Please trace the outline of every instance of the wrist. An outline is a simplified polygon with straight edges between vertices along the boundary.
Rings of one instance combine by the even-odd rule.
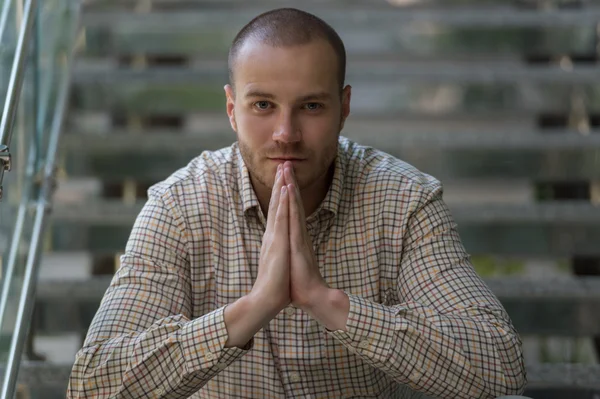
[[[307,311],[311,311],[318,308],[331,299],[332,295],[334,295],[337,290],[331,288],[327,286],[320,286],[313,290],[306,296],[305,300],[298,304],[298,308],[299,307]]]
[[[350,302],[348,297],[344,291],[327,287],[323,287],[311,295],[311,300],[303,306],[300,307],[316,320],[330,330],[345,330],[350,307]]]
[[[267,324],[289,304],[287,303],[283,303],[272,300],[273,298],[258,292],[252,291],[244,297],[248,311],[251,311],[262,320],[263,325]]]

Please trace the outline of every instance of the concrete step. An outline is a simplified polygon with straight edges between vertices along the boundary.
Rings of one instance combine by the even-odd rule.
[[[576,9],[582,7],[599,5],[598,0],[513,0],[509,1],[501,0],[426,0],[422,1],[406,0],[305,0],[301,4],[308,7],[334,8],[361,7],[369,7],[373,9],[388,9],[393,8],[408,11],[456,8],[477,9],[495,7],[502,7],[510,9],[530,10],[541,9],[547,10],[564,9]],[[143,7],[138,0],[97,0],[86,3],[86,10],[135,10],[142,12],[152,10],[198,10],[220,8],[241,8],[249,5],[245,0],[153,0],[150,6]],[[298,6],[298,3],[292,0],[257,0],[251,4],[255,7],[262,7],[270,9],[280,7]]]
[[[468,178],[525,178],[549,180],[600,179],[600,131],[584,135],[573,132],[556,132],[545,134],[526,131],[501,131],[482,134],[475,132],[428,132],[398,133],[394,128],[402,124],[401,120],[381,121],[370,126],[357,120],[349,122],[342,134],[362,144],[382,150],[442,180]],[[137,180],[156,181],[169,175],[205,150],[214,150],[231,145],[237,138],[230,128],[226,127],[222,130],[192,134],[180,134],[175,131],[160,131],[152,133],[136,134],[120,131],[109,134],[64,134],[61,144],[67,175],[72,176],[96,176],[105,180],[133,179]]]
[[[589,1],[584,5],[567,9],[551,8],[545,1],[543,9],[500,2],[493,4],[463,4],[461,8],[449,3],[426,4],[425,8],[414,2],[412,7],[401,7],[401,2],[375,2],[363,0],[347,2],[315,1],[292,5],[317,14],[333,26],[345,42],[349,56],[399,54],[406,56],[430,56],[466,54],[509,55],[594,55],[595,25],[600,14],[600,8]],[[225,55],[232,40],[239,29],[259,13],[286,4],[279,1],[252,4],[233,2],[213,3],[175,2],[154,2],[148,12],[128,12],[118,8],[101,11],[100,7],[88,6],[83,18],[86,29],[86,54],[96,56],[123,54],[197,55],[204,54]],[[345,12],[338,12],[341,6]]]
[[[557,392],[568,395],[559,398],[580,399],[595,399],[600,393],[600,365],[564,364],[545,364],[547,365],[532,366],[527,369],[529,383],[525,394],[530,395],[535,398],[547,398],[551,396],[540,396],[534,394],[544,392],[552,394]],[[66,388],[71,370],[71,365],[63,364],[52,364],[40,362],[24,362],[19,377],[19,382],[29,389],[32,399],[49,399],[60,398],[54,393],[59,389],[63,389],[63,399],[66,392]]]
[[[352,2],[310,1],[303,4],[294,4],[297,8],[314,13],[336,28],[347,27],[376,27],[381,30],[394,31],[406,24],[424,22],[455,26],[502,27],[534,27],[545,26],[550,27],[575,26],[588,24],[593,25],[600,17],[599,3],[591,2],[581,7],[561,8],[542,7],[537,9],[533,7],[526,8],[500,2],[475,5],[452,6],[448,3],[438,3],[438,7],[396,7],[391,2],[362,0],[361,2]],[[115,29],[128,27],[129,32],[136,31],[143,27],[147,29],[154,26],[154,31],[180,30],[182,27],[191,28],[202,26],[207,29],[240,28],[260,13],[282,6],[282,2],[256,3],[251,4],[236,2],[234,14],[231,3],[216,3],[210,8],[199,2],[188,2],[196,7],[173,4],[170,10],[160,10],[160,3],[156,3],[155,11],[128,12],[124,10],[104,11],[89,6],[84,9],[83,24],[90,27],[109,26]]]
[[[552,67],[526,68],[508,68],[514,75],[500,69],[487,70],[476,65],[466,69],[458,68],[445,72],[440,69],[438,77],[434,76],[435,69],[420,71],[416,68],[382,68],[379,75],[359,71],[351,66],[348,82],[353,86],[352,112],[360,113],[384,114],[389,115],[398,112],[427,112],[431,114],[439,113],[495,111],[500,112],[560,113],[569,114],[575,105],[581,102],[588,113],[600,112],[600,86],[593,84],[600,79],[598,68],[578,67],[571,72]],[[228,82],[227,69],[223,65],[213,67],[209,70],[178,68],[138,70],[129,69],[115,70],[100,68],[77,68],[73,75],[71,106],[73,111],[119,110],[122,114],[135,113],[159,113],[182,114],[190,112],[223,112],[225,101],[223,86]]]
[[[600,366],[583,364],[542,364],[538,365],[528,366],[527,371],[529,384],[526,393],[536,398],[560,397],[573,399],[584,398],[595,399],[600,392]],[[57,393],[62,388],[63,398],[71,370],[71,364],[56,364],[41,362],[24,362],[20,370],[19,383],[30,392],[32,398],[54,399],[60,397]],[[568,396],[538,396],[542,392],[551,394],[561,393]],[[51,396],[36,396],[46,392]]]
[[[535,334],[551,336],[586,336],[600,333],[600,319],[595,316],[600,305],[600,277],[571,277],[565,276],[545,279],[520,277],[503,277],[485,278],[486,283],[502,302],[513,321],[520,334]],[[52,315],[52,324],[44,324],[42,315],[37,323],[39,331],[44,334],[55,333],[74,330],[85,331],[111,280],[112,276],[106,276],[77,281],[55,280],[40,281],[37,291],[37,301],[40,305],[40,312]],[[72,314],[85,315],[75,321]],[[70,312],[63,311],[66,303]],[[63,309],[62,314],[55,309]]]
[[[458,224],[515,224],[519,223],[536,225],[540,224],[559,225],[563,223],[570,224],[577,224],[583,226],[600,224],[600,207],[581,201],[559,201],[539,203],[510,205],[498,204],[491,204],[462,206],[458,204],[451,205],[451,211]],[[56,203],[53,212],[53,222],[64,222],[95,225],[131,226],[142,207],[145,201],[140,201],[134,204],[127,204],[117,200],[107,200],[103,201],[87,201],[83,203],[62,205]]]
[[[600,69],[594,65],[563,66],[559,65],[526,65],[520,62],[496,60],[473,62],[471,60],[426,62],[400,58],[382,60],[374,59],[356,60],[348,62],[346,79],[348,83],[366,82],[373,83],[405,82],[410,84],[423,83],[486,84],[512,84],[526,82],[532,84],[543,83],[590,84],[600,81]],[[204,58],[199,63],[189,66],[139,68],[125,68],[114,65],[99,64],[93,60],[79,60],[73,72],[72,82],[76,85],[89,84],[103,84],[120,85],[151,84],[155,85],[168,84],[186,84],[199,85],[228,80],[227,59],[208,60]]]
[[[547,255],[551,256],[600,255],[600,248],[597,244],[600,237],[600,208],[584,201],[510,205],[479,205],[468,203],[463,206],[453,205],[451,209],[463,242],[469,253],[476,254],[519,255],[526,256]],[[135,218],[141,209],[143,203],[125,204],[121,201],[90,201],[83,203],[55,204],[49,228],[53,240],[48,247],[56,251],[82,251],[115,253],[123,251]]]
[[[552,129],[561,129],[568,125],[568,112],[561,115],[537,115],[521,111],[507,112],[492,110],[485,112],[455,112],[449,113],[439,109],[436,113],[411,111],[390,114],[358,112],[352,109],[351,115],[346,122],[344,132],[374,130],[383,133],[396,133],[401,134],[462,132],[487,134],[515,132],[527,132],[536,133],[549,132],[549,127],[542,127],[547,116],[562,120],[562,124],[555,123]],[[180,133],[192,136],[210,136],[216,133],[233,137],[229,142],[235,140],[224,108],[216,112],[203,113],[194,111],[172,114],[128,114],[112,113],[108,110],[88,111],[81,110],[69,115],[67,128],[60,141],[69,140],[70,135],[99,135],[103,137],[108,134],[122,135],[130,133]],[[438,101],[446,101],[444,93],[441,93]]]

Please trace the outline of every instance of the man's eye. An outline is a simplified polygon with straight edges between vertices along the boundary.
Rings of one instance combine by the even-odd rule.
[[[268,101],[259,101],[255,103],[254,102],[254,106],[258,108],[258,109],[265,110],[269,108],[270,104]]]
[[[318,103],[307,103],[306,105],[305,103],[305,108],[312,111],[318,110],[322,108],[322,105]]]

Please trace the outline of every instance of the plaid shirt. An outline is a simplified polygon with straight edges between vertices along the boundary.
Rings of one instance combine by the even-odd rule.
[[[306,221],[322,276],[331,287],[344,290],[351,299],[346,331],[329,331],[298,308],[288,307],[254,336],[246,348],[224,348],[228,337],[224,321],[224,307],[250,292],[256,277],[265,220],[237,145],[213,152],[204,152],[185,167],[149,190],[149,199],[137,219],[118,269],[93,321],[82,349],[78,352],[69,383],[68,397],[75,398],[395,398],[437,397],[442,398],[485,398],[521,393],[526,382],[520,339],[504,309],[474,270],[457,233],[456,226],[442,198],[442,187],[438,181],[386,153],[340,138],[333,179],[324,201]]]

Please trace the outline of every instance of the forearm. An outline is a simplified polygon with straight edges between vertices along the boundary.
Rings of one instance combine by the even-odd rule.
[[[171,397],[189,397],[225,367],[243,355],[245,351],[237,348],[223,349],[227,336],[223,321],[223,308],[191,321],[180,315],[169,317],[158,321],[144,331],[132,333],[110,334],[110,338],[101,340],[103,336],[102,325],[95,331],[93,325],[85,345],[77,355],[69,383],[68,398],[83,398],[95,396],[101,393],[111,397],[140,397],[154,393],[157,397],[167,393]]]
[[[266,325],[279,313],[280,309],[273,309],[268,305],[268,301],[250,294],[240,298],[236,301],[225,308],[224,317],[228,338],[225,347],[237,347],[241,348],[245,347],[255,334]]]
[[[520,393],[524,386],[523,362],[519,338],[500,318],[495,324],[485,318],[494,316],[476,309],[470,314],[466,309],[459,315],[444,315],[413,302],[392,306],[386,306],[350,295],[351,307],[347,323],[348,331],[333,331],[332,335],[371,365],[382,370],[399,382],[408,385],[413,389],[441,398],[472,397],[492,398],[500,395]]]

